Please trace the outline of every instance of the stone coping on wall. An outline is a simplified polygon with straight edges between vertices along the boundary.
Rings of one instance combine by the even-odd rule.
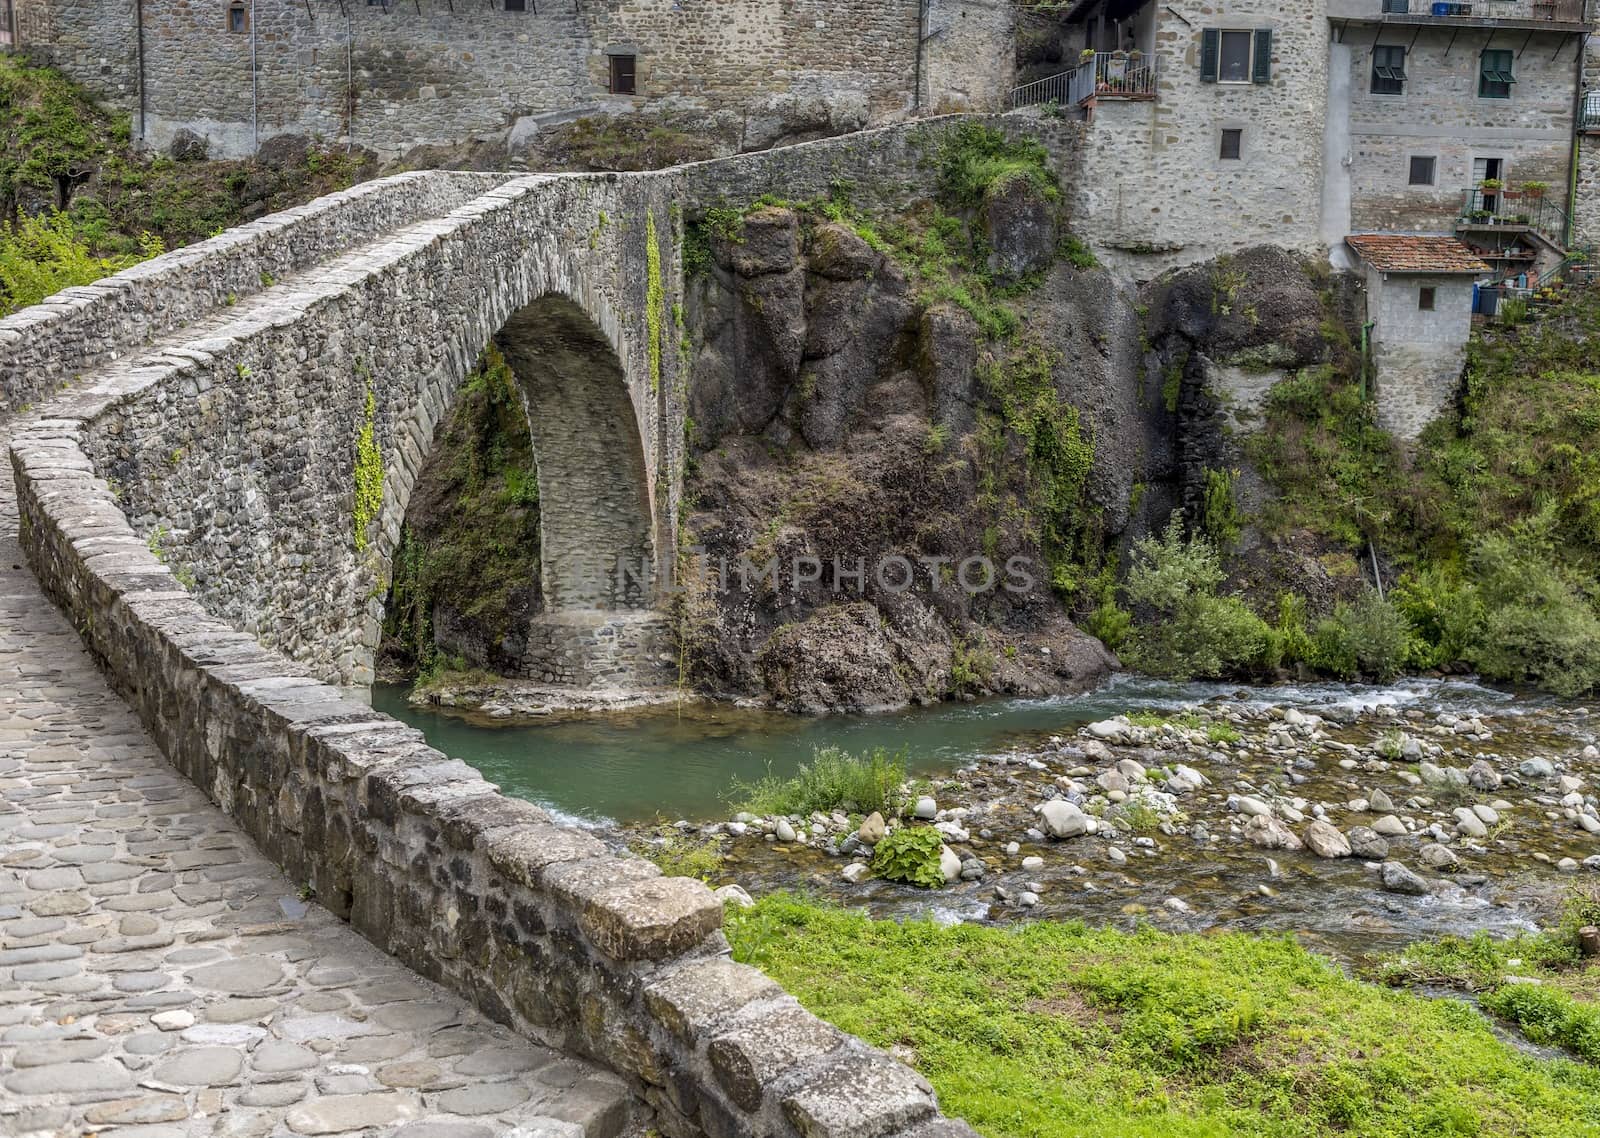
[[[155,257],[95,283],[63,290],[37,305],[0,319],[0,412],[11,411],[44,398],[82,374],[140,346],[382,234],[426,218],[446,214],[507,179],[505,175],[428,171],[404,173],[368,182],[228,230],[208,240]]]

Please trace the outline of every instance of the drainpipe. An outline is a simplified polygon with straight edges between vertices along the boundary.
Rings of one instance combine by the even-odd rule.
[[[146,139],[147,100],[146,95],[146,62],[143,11],[144,7],[143,0],[136,0],[136,39],[139,127],[138,140],[142,147]]]
[[[347,155],[353,151],[353,135],[355,112],[355,103],[353,87],[353,17],[347,17],[346,57],[347,61],[347,97],[346,101],[347,119]]]
[[[913,109],[914,114],[920,114],[922,107],[923,64],[928,12],[930,0],[919,0],[919,13],[915,59],[915,67]]]
[[[1578,187],[1581,156],[1580,151],[1582,135],[1580,131],[1583,109],[1584,70],[1588,33],[1582,33],[1577,38],[1573,111],[1573,137],[1569,160],[1567,211],[1562,243],[1570,251],[1575,235],[1575,222],[1578,200]]]
[[[250,64],[252,75],[252,157],[259,153],[259,94],[258,87],[256,6],[255,0],[251,0],[250,11]]]

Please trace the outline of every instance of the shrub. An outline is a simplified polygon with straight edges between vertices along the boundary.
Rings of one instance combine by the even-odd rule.
[[[1235,498],[1235,489],[1239,474],[1238,470],[1221,470],[1208,468],[1205,473],[1202,503],[1202,526],[1207,535],[1221,550],[1234,548],[1243,530],[1243,517]]]
[[[1258,668],[1265,659],[1271,637],[1269,627],[1236,596],[1218,596],[1215,591],[1224,579],[1217,548],[1202,535],[1185,540],[1178,515],[1174,514],[1162,538],[1144,537],[1133,546],[1133,563],[1124,588],[1139,618],[1123,654],[1125,662],[1138,670],[1173,679],[1213,678]]]
[[[68,214],[56,212],[0,225],[0,316],[34,304],[67,287],[88,284],[163,252],[160,240],[146,235],[139,254],[99,257],[91,247],[91,236]]]
[[[944,839],[939,832],[931,827],[903,826],[884,837],[875,847],[872,868],[880,876],[889,880],[904,882],[925,888],[938,888],[946,882],[939,862]]]
[[[1412,664],[1418,667],[1439,667],[1466,658],[1480,631],[1484,615],[1482,603],[1475,585],[1443,566],[1428,565],[1404,574],[1391,593],[1394,605],[1411,627],[1414,637]]]
[[[876,811],[889,815],[895,813],[906,778],[906,752],[892,753],[881,747],[857,756],[836,747],[816,748],[811,762],[802,765],[794,778],[782,779],[769,775],[751,784],[735,779],[729,797],[740,809],[759,814],[805,814],[846,809],[865,814]]]
[[[956,208],[975,208],[990,196],[1019,181],[1025,181],[1046,198],[1053,200],[1059,196],[1057,182],[1049,167],[1049,155],[1041,143],[1031,138],[1011,140],[1003,132],[969,120],[951,133],[940,147],[938,185],[941,198]]]
[[[722,852],[719,839],[713,836],[696,836],[682,833],[669,824],[663,824],[656,827],[652,834],[629,842],[632,852],[654,863],[667,875],[695,878],[708,884],[719,876],[722,866]]]
[[[1471,560],[1485,614],[1467,657],[1487,679],[1534,684],[1565,696],[1575,696],[1600,686],[1600,617],[1556,557],[1550,537],[1555,515],[1548,510],[1511,528],[1510,534],[1492,534],[1481,539],[1474,548]]]
[[[1355,602],[1340,602],[1331,618],[1319,622],[1313,635],[1311,664],[1344,680],[1364,676],[1386,682],[1400,673],[1409,659],[1413,637],[1406,620],[1394,605],[1379,597],[1374,590],[1366,589]]]

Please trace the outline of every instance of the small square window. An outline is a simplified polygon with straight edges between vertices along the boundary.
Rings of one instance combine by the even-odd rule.
[[[610,90],[611,94],[628,95],[636,95],[636,57],[632,55],[611,55],[609,59],[610,67]]]
[[[243,4],[235,3],[230,6],[227,11],[227,28],[230,33],[241,34],[248,32],[249,28],[248,19],[248,11]]]
[[[1220,35],[1218,81],[1225,83],[1248,83],[1251,77],[1252,43],[1253,33],[1247,30],[1223,30]]]
[[[504,9],[509,12],[523,12],[527,11],[527,0],[504,0]]]
[[[1221,160],[1240,160],[1242,156],[1242,128],[1228,128],[1221,131],[1219,156]]]
[[[1370,92],[1376,94],[1400,94],[1404,93],[1406,48],[1402,46],[1377,46],[1373,48]]]
[[[1430,287],[1422,287],[1419,292],[1419,310],[1424,311],[1435,311],[1436,291],[1435,287]]]
[[[1421,185],[1430,186],[1436,184],[1436,166],[1437,160],[1435,156],[1412,156],[1409,161],[1409,184],[1415,186]]]

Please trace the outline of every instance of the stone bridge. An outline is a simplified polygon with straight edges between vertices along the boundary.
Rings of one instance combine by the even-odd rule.
[[[535,443],[543,513],[547,674],[583,684],[639,675],[653,654],[677,543],[687,377],[678,342],[686,219],[716,203],[821,197],[842,187],[886,205],[914,196],[945,120],[659,172],[608,176],[417,173],[380,180],[226,233],[0,321],[0,438],[8,434],[21,546],[38,579],[161,751],[290,876],[380,948],[529,1038],[603,1064],[627,1083],[640,1117],[667,1135],[955,1136],[972,1132],[939,1116],[929,1086],[907,1068],[813,1018],[757,972],[728,962],[719,904],[701,883],[669,877],[513,799],[337,688],[370,681],[389,569],[410,492],[438,426],[485,346],[496,341],[517,373]],[[22,675],[50,674],[50,660],[22,659]],[[619,578],[618,559],[647,571]]]

